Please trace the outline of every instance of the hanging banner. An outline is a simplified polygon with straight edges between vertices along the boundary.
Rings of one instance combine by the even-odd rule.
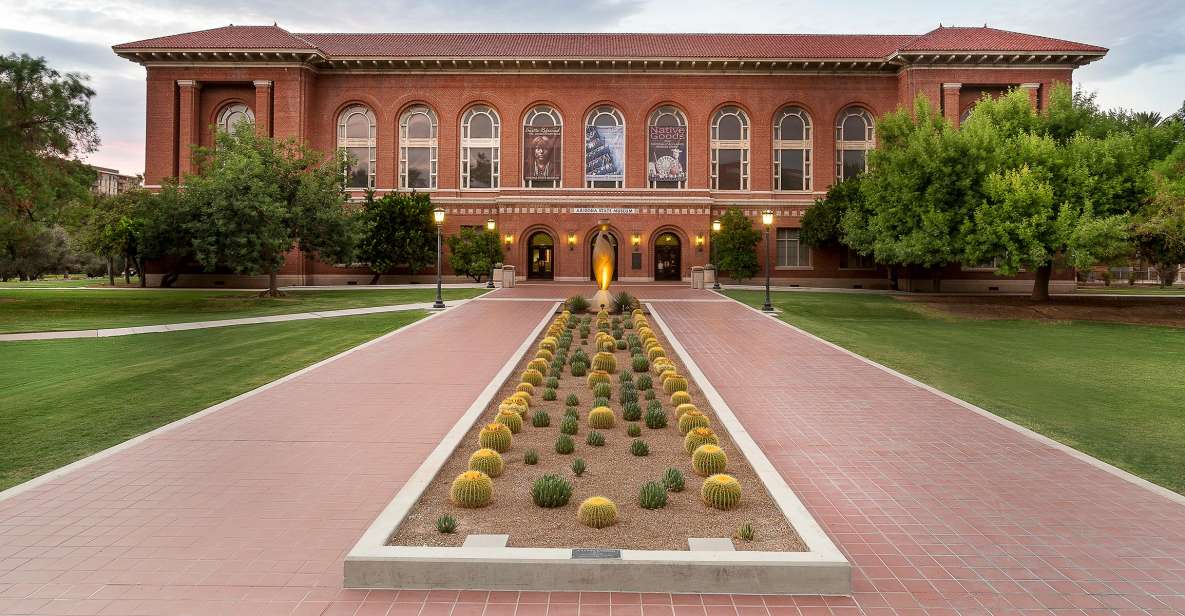
[[[524,126],[523,169],[523,180],[559,180],[561,171],[562,141],[562,126]]]
[[[586,130],[586,173],[586,181],[622,181],[624,177],[624,170],[622,162],[624,158],[624,127],[620,126],[599,127],[589,126]]]
[[[648,136],[649,150],[647,163],[649,180],[653,182],[665,181],[684,182],[686,178],[687,126],[650,126]]]

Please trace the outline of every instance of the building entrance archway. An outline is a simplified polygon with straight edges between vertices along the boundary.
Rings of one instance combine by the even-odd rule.
[[[547,280],[554,279],[554,239],[547,231],[536,231],[529,236],[528,243],[528,264],[527,278]]]
[[[657,236],[654,242],[654,280],[681,280],[681,239],[673,232],[663,232]]]

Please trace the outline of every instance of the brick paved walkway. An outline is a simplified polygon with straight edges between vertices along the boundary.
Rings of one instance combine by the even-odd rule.
[[[0,504],[0,614],[337,614],[407,616],[790,616],[820,614],[1169,614],[1185,608],[1185,508],[1026,437],[739,306],[717,302],[658,302],[659,312],[796,491],[856,566],[854,597],[774,597],[616,593],[539,593],[341,590],[341,557],[547,310],[544,302],[477,300],[387,340]],[[499,290],[500,298],[560,296],[568,289],[559,286]],[[711,294],[662,287],[636,294],[664,299],[715,299]]]

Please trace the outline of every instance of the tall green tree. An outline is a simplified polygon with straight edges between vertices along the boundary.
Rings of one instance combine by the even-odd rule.
[[[427,193],[390,193],[376,199],[371,191],[362,209],[359,213],[359,234],[358,259],[368,264],[373,273],[372,284],[377,283],[382,275],[399,266],[405,266],[414,274],[434,262],[436,251],[436,231],[432,216],[432,205]]]
[[[755,228],[751,220],[740,209],[731,208],[720,218],[721,230],[716,236],[716,258],[720,270],[727,273],[734,281],[743,281],[752,277],[760,270],[756,249],[762,237],[761,231]]]
[[[457,235],[449,236],[446,240],[449,251],[449,263],[454,272],[472,278],[477,282],[482,282],[485,276],[490,275],[494,264],[503,261],[503,250],[497,233],[488,230],[463,227]]]
[[[191,215],[185,226],[196,260],[208,271],[223,266],[238,274],[253,275],[267,274],[269,282],[265,295],[278,296],[277,273],[289,252],[299,246],[302,251],[332,262],[350,262],[354,246],[354,239],[342,182],[347,162],[343,155],[326,157],[292,140],[278,140],[257,136],[253,124],[242,122],[231,132],[217,134],[215,147],[196,149],[199,173],[185,178],[183,199],[189,202]]]
[[[98,196],[86,207],[78,238],[83,247],[105,259],[108,265],[109,284],[114,285],[115,261],[117,257],[122,257],[125,263],[134,263],[140,274],[140,286],[145,286],[142,255],[139,247],[144,228],[146,216],[155,197],[153,193],[141,189],[137,189],[116,195]]]
[[[1155,266],[1161,279],[1162,286],[1171,286],[1185,261],[1185,143],[1181,143],[1165,160],[1158,164],[1152,175],[1156,185],[1155,194],[1151,202],[1135,219],[1132,230],[1139,256]]]
[[[846,244],[843,233],[843,219],[848,210],[858,206],[860,196],[860,175],[831,184],[824,198],[817,199],[802,218],[800,239],[811,247],[828,248]]]

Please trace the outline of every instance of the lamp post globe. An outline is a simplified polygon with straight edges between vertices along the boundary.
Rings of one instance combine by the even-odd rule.
[[[765,262],[765,301],[762,307],[763,312],[773,312],[770,294],[770,262],[771,258],[770,229],[773,223],[774,217],[772,210],[767,210],[762,213],[762,222],[764,227],[765,245],[766,249]]]
[[[438,207],[433,210],[433,219],[436,227],[437,235],[436,282],[436,298],[432,308],[436,309],[442,309],[446,307],[442,299],[442,228],[445,217],[445,209]]]
[[[486,231],[493,234],[496,230],[496,222],[492,217],[486,220]],[[491,268],[490,277],[486,287],[488,289],[495,289],[494,276],[494,264],[492,261]]]

